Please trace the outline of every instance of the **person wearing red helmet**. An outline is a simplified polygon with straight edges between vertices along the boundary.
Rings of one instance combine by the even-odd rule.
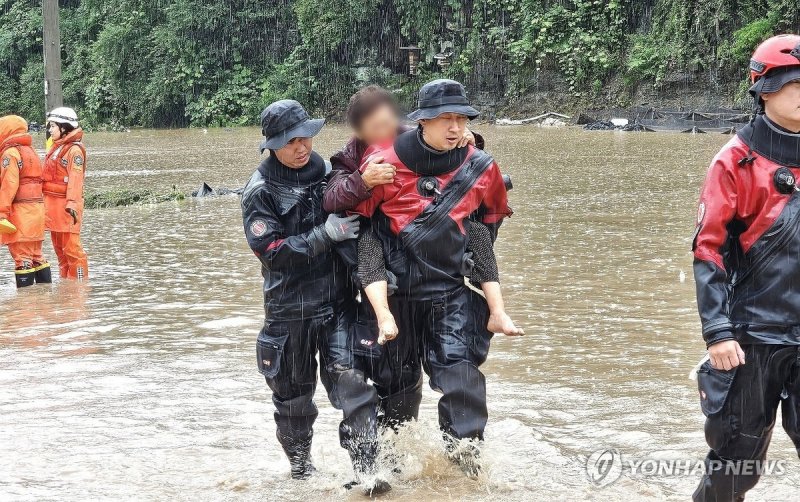
[[[706,458],[706,472],[693,497],[695,501],[740,501],[760,478],[776,418],[778,403],[782,403],[783,426],[800,453],[800,276],[797,258],[800,254],[800,190],[795,182],[800,174],[800,35],[779,35],[764,42],[755,50],[750,65],[755,111],[754,118],[727,143],[711,162],[700,198],[693,248],[698,308],[709,359],[698,368],[698,386],[705,423],[705,436],[711,449]]]

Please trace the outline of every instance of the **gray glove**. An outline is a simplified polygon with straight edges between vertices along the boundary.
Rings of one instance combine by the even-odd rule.
[[[330,214],[324,226],[325,231],[331,240],[335,242],[341,242],[345,240],[357,238],[360,227],[359,216],[355,215],[344,217],[340,217],[335,214]]]

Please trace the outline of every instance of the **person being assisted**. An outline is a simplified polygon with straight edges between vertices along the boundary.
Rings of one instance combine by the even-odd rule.
[[[492,331],[506,331],[512,335],[522,334],[505,312],[496,272],[484,277],[481,286],[487,294],[485,299],[465,284],[465,277],[472,274],[467,245],[470,226],[480,224],[486,228],[488,238],[484,244],[473,242],[472,246],[491,246],[502,220],[512,213],[507,203],[507,190],[498,166],[488,154],[470,145],[460,147],[468,121],[479,114],[470,106],[463,86],[455,80],[439,79],[424,85],[419,92],[419,108],[408,117],[420,124],[417,128],[399,135],[392,144],[368,148],[362,169],[366,169],[372,159],[379,157],[396,169],[393,183],[374,186],[370,198],[358,204],[353,212],[372,220],[358,242],[359,277],[378,320],[378,343],[409,343],[419,346],[422,363],[433,389],[443,394],[439,402],[439,422],[452,458],[471,476],[480,469],[478,444],[472,441],[466,449],[460,439],[482,440],[487,417],[485,378],[478,368],[487,358]],[[396,291],[389,297],[389,273]]]
[[[797,185],[800,167],[800,35],[781,35],[766,40],[755,50],[750,63],[753,95],[756,109],[755,118],[722,148],[710,164],[700,198],[693,249],[698,308],[709,357],[698,369],[698,384],[702,411],[706,417],[705,434],[710,450],[706,458],[706,472],[693,496],[695,501],[741,501],[759,479],[773,432],[778,405],[782,406],[783,426],[800,454],[800,268],[796,260],[800,253],[800,192]]]
[[[362,489],[370,494],[388,490],[389,484],[376,476],[377,434],[377,395],[358,355],[353,351],[350,328],[355,316],[355,294],[347,269],[333,249],[337,243],[358,237],[359,223],[356,216],[344,217],[326,213],[321,206],[328,168],[327,163],[313,149],[313,139],[325,124],[323,119],[312,120],[297,100],[280,100],[268,106],[261,114],[262,133],[265,137],[260,150],[270,152],[250,178],[242,194],[243,225],[248,244],[260,261],[263,278],[265,321],[257,341],[257,365],[272,392],[278,439],[290,462],[292,479],[307,479],[315,471],[310,454],[314,423],[318,413],[313,400],[317,378],[317,353],[323,368],[320,375],[332,404],[345,415],[339,427],[341,445],[350,453]]]

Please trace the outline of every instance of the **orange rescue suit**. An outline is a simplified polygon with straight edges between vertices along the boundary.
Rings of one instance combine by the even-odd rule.
[[[44,260],[41,256],[41,244],[44,238],[45,223],[42,184],[42,166],[38,156],[32,147],[32,137],[27,131],[27,125],[22,117],[12,116],[0,117],[0,220],[7,219],[17,228],[16,232],[8,234],[0,234],[0,243],[8,245],[10,249],[26,243],[35,243],[27,245],[37,248],[36,256],[25,256],[25,261],[37,261]],[[23,264],[17,263],[18,268]]]
[[[80,234],[84,206],[83,189],[86,155],[84,146],[81,141],[84,132],[79,127],[54,143],[46,155],[43,176],[43,189],[47,214],[46,219],[47,229],[53,232],[67,232]],[[71,209],[77,213],[77,224],[66,210]]]
[[[53,245],[59,260],[61,278],[82,279],[88,278],[88,266],[86,254],[80,243],[80,234],[84,208],[83,186],[86,164],[86,150],[81,142],[83,135],[82,129],[78,128],[53,143],[46,155],[43,176],[43,188],[46,211],[46,225],[51,234]],[[76,222],[67,210],[75,211],[77,218]]]

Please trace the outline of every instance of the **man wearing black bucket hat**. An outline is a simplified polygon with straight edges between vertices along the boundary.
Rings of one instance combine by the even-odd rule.
[[[784,428],[800,453],[800,269],[796,260],[800,252],[800,194],[796,181],[800,173],[800,35],[781,35],[766,40],[754,52],[750,65],[755,110],[754,119],[722,148],[710,165],[701,196],[693,245],[697,302],[709,358],[697,371],[702,412],[706,415],[705,434],[710,450],[706,458],[706,472],[693,496],[695,501],[741,501],[768,466],[764,463],[780,403]]]
[[[433,389],[444,394],[439,402],[439,423],[445,435],[450,456],[469,474],[474,475],[479,470],[477,442],[461,443],[462,439],[482,440],[487,417],[485,378],[478,368],[486,359],[492,333],[487,327],[491,315],[503,316],[509,323],[508,334],[523,334],[506,315],[500,294],[492,294],[490,303],[465,285],[464,277],[469,274],[466,229],[474,218],[490,229],[485,245],[490,246],[503,219],[511,214],[507,201],[506,187],[498,167],[490,156],[470,145],[459,147],[467,122],[479,114],[468,102],[463,86],[456,81],[441,79],[426,84],[419,92],[419,108],[408,116],[419,123],[419,128],[399,135],[391,146],[371,148],[366,154],[364,166],[369,164],[370,158],[381,157],[396,168],[394,183],[374,186],[371,198],[358,205],[354,212],[371,219],[369,228],[359,241],[359,277],[378,320],[377,343],[411,348],[422,362]],[[388,299],[387,270],[397,278],[397,291]],[[496,269],[481,287],[499,288]]]
[[[312,400],[317,380],[317,352],[323,367],[320,375],[333,405],[345,411],[340,430],[341,445],[350,451],[358,474],[372,474],[377,447],[377,392],[368,383],[351,348],[349,333],[354,314],[354,292],[345,267],[333,249],[336,243],[357,237],[359,226],[356,216],[340,217],[334,214],[326,215],[321,206],[328,165],[313,149],[312,139],[322,128],[324,119],[312,120],[297,101],[282,100],[271,104],[261,114],[263,139],[260,151],[271,151],[253,174],[243,192],[242,207],[244,230],[249,245],[260,261],[264,280],[265,322],[257,341],[257,364],[272,392],[278,439],[289,459],[293,479],[306,479],[314,471],[310,457],[313,424],[318,411]],[[372,480],[366,491],[385,491],[390,487],[382,480]]]

